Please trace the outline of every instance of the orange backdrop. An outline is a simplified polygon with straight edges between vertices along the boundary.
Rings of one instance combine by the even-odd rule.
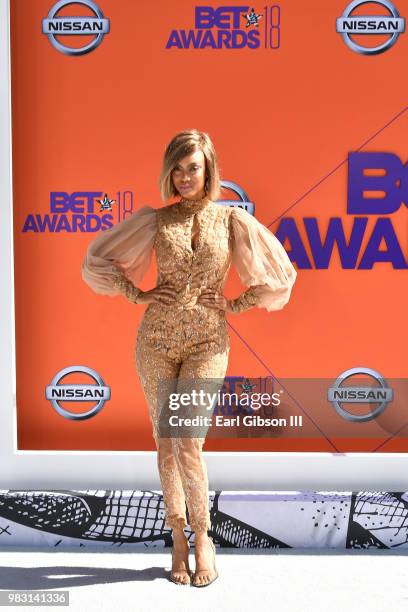
[[[316,217],[324,236],[331,217],[341,217],[347,237],[355,218],[347,213],[347,155],[354,151],[393,152],[404,164],[407,159],[408,111],[408,84],[402,73],[408,51],[408,34],[402,34],[396,44],[385,53],[371,56],[351,52],[335,29],[335,23],[346,7],[344,0],[280,1],[280,39],[277,48],[205,49],[165,48],[172,30],[194,30],[194,1],[142,3],[131,0],[102,0],[98,5],[110,22],[110,30],[96,50],[75,57],[57,51],[40,29],[53,4],[48,0],[11,0],[11,55],[18,449],[154,450],[150,421],[133,359],[137,329],[145,307],[132,305],[124,299],[94,294],[82,280],[80,270],[85,251],[95,234],[90,231],[31,231],[26,222],[51,217],[51,193],[95,192],[116,199],[112,214],[114,223],[125,191],[135,210],[146,204],[161,207],[158,178],[165,146],[179,130],[193,127],[208,132],[216,146],[223,178],[239,184],[255,204],[255,216],[274,233],[283,217],[294,217],[310,260],[313,262],[302,219]],[[300,269],[290,302],[282,311],[270,313],[256,308],[239,315],[227,315],[232,343],[227,376],[313,377],[334,380],[343,371],[359,364],[376,369],[388,378],[407,376],[406,270],[395,270],[390,263],[376,263],[371,270],[344,270],[335,247],[328,269]],[[60,417],[45,397],[45,390],[58,370],[77,363],[94,368],[111,388],[112,397],[96,417],[79,422]],[[358,451],[399,452],[408,450],[405,436],[327,437],[310,427],[310,437],[208,440],[206,450]],[[408,259],[406,209],[404,205],[390,216],[403,251]],[[243,289],[233,269],[225,291],[227,297],[235,297]],[[62,43],[78,48],[94,37],[58,36]],[[60,11],[60,15],[91,15],[87,7],[72,5]],[[144,290],[155,285],[155,261],[141,286]],[[361,254],[375,223],[375,217],[369,219]],[[380,12],[373,5],[360,12]],[[259,34],[263,42],[264,26],[260,19]],[[206,6],[220,7],[220,3],[206,1]],[[90,382],[85,377],[77,376],[75,382]]]

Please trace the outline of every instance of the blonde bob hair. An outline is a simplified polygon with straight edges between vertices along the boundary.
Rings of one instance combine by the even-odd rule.
[[[184,130],[176,134],[167,146],[165,152],[159,180],[160,194],[163,201],[167,200],[180,195],[174,186],[172,178],[172,172],[178,162],[186,156],[191,154],[199,150],[203,152],[205,160],[205,176],[206,176],[204,189],[207,197],[214,201],[220,197],[221,190],[219,169],[217,157],[214,146],[208,134],[195,129]]]

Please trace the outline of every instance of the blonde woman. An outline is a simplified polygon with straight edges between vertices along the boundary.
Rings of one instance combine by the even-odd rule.
[[[178,196],[178,201],[158,208],[144,206],[128,218],[99,234],[89,245],[82,267],[82,278],[96,293],[114,296],[121,293],[132,303],[147,305],[137,335],[135,357],[138,374],[148,407],[157,451],[157,459],[165,510],[165,526],[171,529],[173,539],[171,580],[181,585],[208,586],[217,578],[214,543],[207,533],[211,526],[208,504],[208,478],[202,452],[205,437],[160,437],[158,389],[159,381],[170,379],[224,379],[227,368],[230,345],[225,313],[238,313],[255,306],[271,311],[281,309],[288,302],[296,276],[296,272],[283,246],[269,230],[243,209],[216,204],[220,194],[220,179],[216,152],[208,134],[194,129],[179,132],[166,147],[160,178],[160,191],[163,202]],[[222,292],[231,263],[235,265],[242,283],[248,287],[237,299],[227,299]],[[153,249],[156,253],[158,277],[156,286],[144,292],[138,286],[149,267]],[[190,526],[195,535],[195,574],[189,570],[189,545],[183,529],[187,526],[186,504]]]

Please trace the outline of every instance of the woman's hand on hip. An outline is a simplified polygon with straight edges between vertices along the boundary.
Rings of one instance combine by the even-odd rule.
[[[223,310],[227,312],[231,312],[231,308],[230,301],[223,294],[216,291],[212,289],[204,289],[196,301],[208,307]]]
[[[166,284],[162,284],[148,291],[143,291],[139,294],[138,299],[138,303],[147,304],[154,303],[165,304],[169,304],[174,302],[176,298],[175,292],[172,285]]]

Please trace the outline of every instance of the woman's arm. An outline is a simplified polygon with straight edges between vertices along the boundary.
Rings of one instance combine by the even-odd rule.
[[[282,309],[289,300],[293,285],[296,279],[297,273],[283,246],[273,233],[245,210],[240,208],[232,208],[230,215],[232,242],[232,260],[242,283],[248,287],[240,296],[229,302],[231,312],[241,312],[256,306],[270,311]]]
[[[113,289],[117,290],[121,293],[132,303],[137,304],[139,295],[143,293],[141,289],[138,288],[118,270],[118,274],[113,281]]]
[[[149,206],[145,206],[137,210],[134,214],[118,223],[108,230],[99,232],[89,245],[82,263],[82,278],[95,293],[112,296],[122,293],[132,302],[136,304],[137,297],[143,293],[137,286],[141,281],[148,269],[150,262],[157,231],[157,210]]]
[[[237,313],[245,311],[258,305],[258,297],[256,294],[256,286],[252,286],[242,293],[235,299],[229,300],[229,311]]]

